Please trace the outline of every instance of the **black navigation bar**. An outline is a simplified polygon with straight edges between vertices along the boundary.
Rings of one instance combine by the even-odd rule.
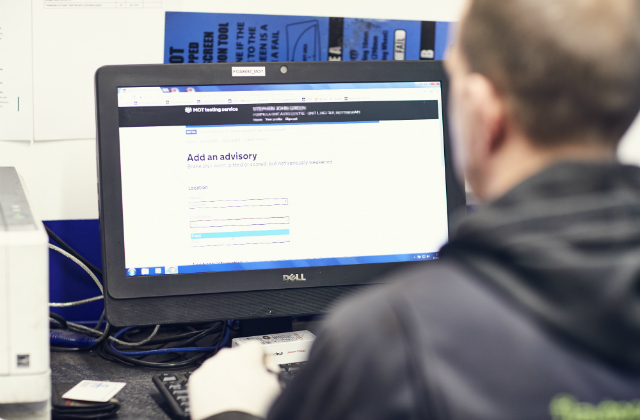
[[[241,125],[252,124],[256,125],[305,123],[348,122],[410,120],[439,119],[438,100],[421,100],[417,101],[318,102],[262,104],[243,104],[180,106],[119,107],[119,127],[175,126],[212,125]]]

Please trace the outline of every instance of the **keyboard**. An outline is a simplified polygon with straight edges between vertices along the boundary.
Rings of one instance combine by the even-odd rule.
[[[153,382],[163,396],[168,402],[171,412],[173,419],[189,420],[190,412],[187,388],[189,377],[192,372],[172,372],[170,373],[164,373],[153,376]],[[295,363],[280,365],[281,370],[279,376],[281,386],[285,388],[291,380],[297,376],[307,362]]]

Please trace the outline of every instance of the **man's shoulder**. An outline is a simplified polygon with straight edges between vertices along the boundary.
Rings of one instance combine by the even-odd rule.
[[[461,304],[463,300],[471,298],[478,289],[486,289],[486,286],[479,281],[477,275],[455,260],[447,261],[439,260],[421,265],[417,265],[388,273],[380,279],[382,284],[374,285],[367,289],[338,303],[330,312],[324,325],[336,335],[358,339],[358,332],[370,339],[372,328],[383,330],[385,325],[395,324],[399,318],[407,317],[407,308],[418,307],[438,302],[444,307],[455,307]],[[392,323],[391,318],[397,318]]]
[[[556,395],[566,392],[588,401],[608,395],[624,400],[637,391],[637,379],[621,374],[594,358],[581,347],[563,338],[541,324],[519,305],[485,279],[455,260],[443,261],[391,274],[389,283],[342,302],[328,318],[324,332],[332,346],[325,347],[332,355],[331,359],[344,366],[356,360],[370,371],[368,379],[394,377],[383,373],[389,363],[396,363],[396,371],[399,359],[406,365],[404,380],[428,400],[427,406],[439,412],[444,404],[464,418],[523,418],[523,407],[530,411],[528,418],[548,418],[548,405]],[[514,386],[516,378],[527,378],[527,383]],[[479,408],[487,409],[480,415]],[[596,388],[590,380],[599,384]]]

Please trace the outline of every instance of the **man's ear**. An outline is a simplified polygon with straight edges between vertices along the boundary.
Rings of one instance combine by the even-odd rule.
[[[473,73],[468,75],[467,92],[467,97],[470,102],[470,106],[474,115],[475,122],[474,127],[479,131],[475,133],[476,145],[479,149],[475,152],[483,155],[485,159],[490,158],[500,150],[504,144],[506,123],[505,108],[504,98],[500,95],[491,81],[483,75],[478,73]]]

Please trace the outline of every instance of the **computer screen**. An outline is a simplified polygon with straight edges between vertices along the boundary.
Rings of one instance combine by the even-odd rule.
[[[428,260],[437,258],[438,250],[448,240],[448,224],[443,137],[441,81],[420,80],[416,82],[126,87],[118,88],[120,159],[126,276],[132,277],[192,273],[347,265]]]
[[[447,80],[441,62],[274,63],[105,66],[96,72],[98,187],[107,319],[116,326],[259,318],[311,314],[324,311],[336,298],[368,284],[383,281],[385,272],[414,264],[433,264],[441,246],[447,242],[453,213],[465,207],[464,191],[454,177],[447,128]]]

